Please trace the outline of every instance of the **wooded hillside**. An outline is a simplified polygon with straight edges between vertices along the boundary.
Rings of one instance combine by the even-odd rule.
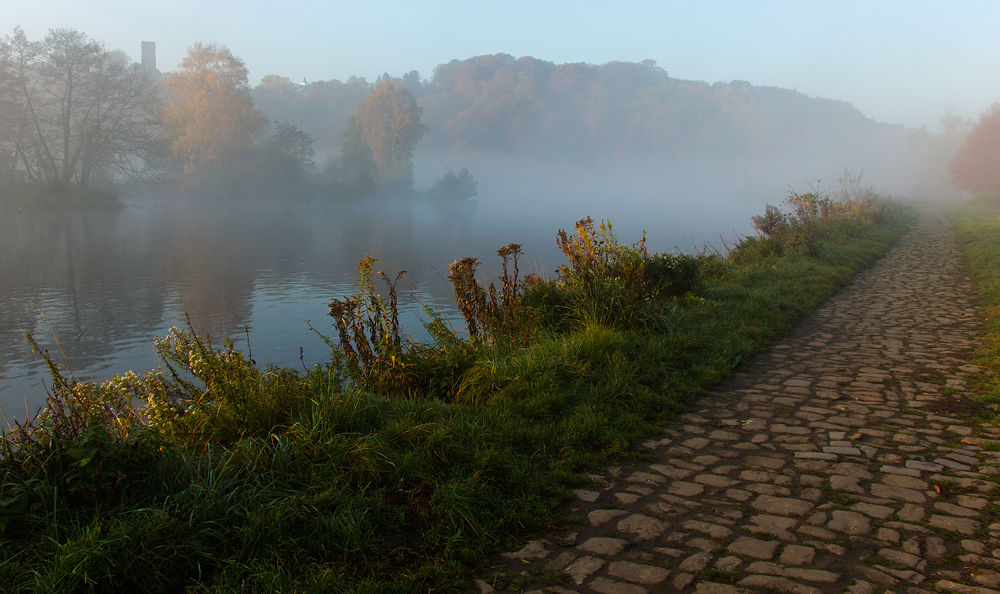
[[[456,60],[438,66],[430,78],[423,81],[415,70],[396,80],[413,92],[424,111],[421,120],[428,130],[420,149],[484,154],[535,151],[575,158],[655,154],[721,156],[789,152],[823,144],[902,142],[906,130],[902,126],[877,123],[844,101],[808,97],[793,90],[755,86],[743,81],[709,83],[674,79],[654,62],[611,62],[601,65],[578,63],[557,64],[533,58],[499,54]],[[365,98],[374,85],[361,78],[296,85],[284,77],[269,76],[253,91],[257,106],[273,120],[286,120],[315,136],[318,148],[337,149],[354,105]]]

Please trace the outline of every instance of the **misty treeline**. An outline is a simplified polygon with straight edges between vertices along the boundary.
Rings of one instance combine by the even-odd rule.
[[[401,77],[381,76],[373,83],[359,77],[299,84],[279,74],[269,74],[251,89],[246,65],[226,47],[196,43],[174,73],[149,75],[124,54],[73,30],[54,29],[41,41],[32,41],[18,28],[0,41],[0,187],[32,186],[57,195],[75,195],[134,181],[180,181],[201,189],[212,186],[230,194],[291,195],[296,192],[342,198],[378,195],[415,195],[413,164],[416,149],[449,156],[452,163],[465,157],[525,155],[587,163],[620,159],[671,160],[697,158],[728,159],[766,155],[822,154],[825,147],[892,151],[907,144],[923,147],[926,164],[920,168],[926,184],[949,192],[948,180],[961,190],[979,191],[966,164],[998,142],[985,133],[969,136],[976,145],[952,163],[974,125],[957,117],[945,117],[945,131],[937,135],[873,121],[845,102],[808,97],[793,90],[754,86],[742,81],[708,83],[673,79],[653,61],[561,64],[500,54],[453,61],[438,66],[427,80],[414,70]],[[448,170],[422,195],[461,200],[477,195],[477,185],[468,169]]]
[[[426,81],[415,70],[393,81],[412,92],[423,110],[422,121],[428,127],[421,149],[445,152],[506,153],[530,151],[573,158],[662,155],[666,157],[727,157],[763,152],[791,152],[805,143],[858,143],[886,136],[903,136],[903,127],[876,123],[845,102],[811,98],[795,91],[771,87],[756,87],[742,81],[711,83],[673,79],[651,59],[639,63],[615,62],[599,65],[580,63],[557,64],[533,58],[497,54],[440,64]],[[364,99],[374,86],[361,78],[297,84],[284,77],[270,74],[252,92],[260,109],[273,119],[286,120],[314,134],[317,146],[334,150],[347,125],[354,103]]]
[[[114,188],[127,182],[180,181],[201,191],[215,187],[231,195],[321,193],[338,198],[379,194],[413,195],[413,150],[427,129],[420,121],[421,110],[411,90],[387,78],[376,82],[352,107],[339,151],[317,170],[312,136],[288,121],[272,120],[254,106],[245,63],[223,46],[195,43],[175,73],[152,75],[125,55],[72,29],[53,29],[40,41],[31,41],[20,27],[0,40],[0,194],[4,202],[75,200],[115,202]],[[463,199],[477,195],[476,182],[464,167],[457,174],[449,168],[425,195],[436,198]]]
[[[1000,102],[996,102],[980,114],[977,120],[968,120],[950,113],[939,121],[942,131],[937,134],[930,134],[924,129],[911,132],[908,138],[911,145],[919,145],[926,149],[928,156],[920,183],[934,187],[932,194],[945,195],[958,191],[972,196],[981,195],[1000,196]]]
[[[433,153],[503,156],[516,154],[586,163],[623,159],[657,163],[701,158],[720,163],[733,159],[809,154],[814,160],[838,162],[849,155],[878,155],[884,162],[876,164],[896,168],[903,160],[914,159],[914,166],[907,168],[915,196],[937,198],[955,195],[956,190],[969,191],[949,171],[974,122],[946,113],[937,133],[875,122],[844,101],[809,97],[793,90],[753,86],[745,81],[707,83],[675,79],[650,59],[639,63],[611,62],[601,65],[578,63],[557,64],[533,58],[496,54],[451,61],[436,68],[428,80],[414,70],[396,79],[384,74],[379,80],[392,80],[412,92],[422,110],[421,119],[427,130],[419,149]],[[272,119],[289,121],[314,135],[317,150],[335,153],[349,124],[353,106],[376,86],[354,75],[343,82],[337,80],[295,83],[287,77],[271,74],[251,91],[258,107]]]

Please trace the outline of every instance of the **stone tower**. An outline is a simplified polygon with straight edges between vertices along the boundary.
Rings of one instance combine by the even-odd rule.
[[[151,77],[156,76],[157,72],[156,67],[156,47],[155,42],[145,41],[141,41],[141,64],[144,71]]]

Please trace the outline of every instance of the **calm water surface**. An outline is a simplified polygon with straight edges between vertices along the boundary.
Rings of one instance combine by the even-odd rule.
[[[489,270],[500,266],[495,250],[510,242],[523,243],[530,262],[520,268],[551,270],[564,260],[555,248],[555,230],[569,227],[584,214],[605,217],[603,210],[616,212],[616,229],[623,242],[635,241],[642,229],[649,229],[652,250],[671,250],[680,243],[712,239],[744,222],[757,205],[719,208],[703,206],[701,219],[656,216],[645,206],[632,212],[621,203],[590,201],[578,209],[558,207],[559,197],[530,197],[505,202],[481,196],[477,203],[450,205],[396,200],[353,204],[179,204],[166,198],[137,200],[121,210],[0,211],[0,405],[10,419],[22,419],[44,405],[47,374],[41,358],[27,347],[24,334],[29,331],[56,362],[71,370],[76,378],[102,380],[129,369],[140,371],[158,367],[153,340],[186,323],[187,315],[197,332],[210,334],[215,344],[230,336],[245,353],[248,343],[256,362],[310,367],[328,358],[328,348],[307,323],[331,337],[335,334],[326,310],[330,299],[357,293],[351,280],[358,260],[370,253],[391,269],[408,271],[400,286],[402,323],[418,335],[424,303],[437,308],[450,319],[458,319],[444,281],[449,263],[462,256],[478,256]],[[539,205],[547,203],[563,214],[543,217]]]
[[[105,379],[128,369],[143,370],[157,367],[153,338],[166,336],[171,326],[183,326],[187,315],[196,331],[210,334],[218,345],[223,337],[232,337],[245,353],[248,345],[258,363],[313,366],[328,357],[328,348],[306,322],[329,336],[334,335],[326,309],[331,298],[357,293],[351,279],[357,261],[369,253],[386,264],[385,270],[407,270],[407,277],[400,284],[402,320],[410,330],[420,331],[419,314],[426,302],[452,318],[455,313],[434,267],[448,269],[443,253],[458,247],[463,235],[449,230],[462,218],[473,216],[472,206],[450,211],[395,202],[377,205],[326,206],[222,205],[182,207],[151,203],[118,210],[43,212],[32,210],[0,211],[0,404],[9,417],[22,418],[44,404],[43,380],[49,380],[42,361],[26,344],[25,333],[29,331],[56,362],[66,366],[79,379]]]

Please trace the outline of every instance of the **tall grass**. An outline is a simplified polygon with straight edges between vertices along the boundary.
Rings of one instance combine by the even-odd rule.
[[[380,275],[370,257],[359,266],[359,295],[332,303],[331,362],[306,371],[260,366],[228,341],[219,346],[189,327],[156,342],[165,371],[127,373],[103,383],[75,382],[52,363],[53,388],[45,412],[2,436],[0,455],[0,581],[8,591],[148,592],[420,592],[460,589],[490,555],[557,521],[552,513],[585,468],[637,455],[634,444],[723,379],[750,354],[762,350],[888,248],[907,228],[901,212],[876,222],[848,199],[836,216],[816,216],[808,251],[786,237],[745,238],[729,252],[698,256],[647,253],[643,241],[622,245],[607,226],[583,218],[572,235],[561,231],[556,237],[569,262],[556,279],[519,278],[519,245],[500,249],[504,265],[499,288],[479,282],[477,262],[459,260],[450,277],[469,329],[458,334],[433,316],[428,324],[431,342],[417,344],[399,336],[393,281]]]
[[[985,315],[985,325],[979,353],[981,363],[995,372],[981,378],[985,393],[974,398],[985,404],[994,422],[1000,422],[1000,196],[982,195],[962,204],[943,209],[943,213],[949,218],[955,227],[963,254],[968,263],[974,280],[977,286],[979,299]]]

